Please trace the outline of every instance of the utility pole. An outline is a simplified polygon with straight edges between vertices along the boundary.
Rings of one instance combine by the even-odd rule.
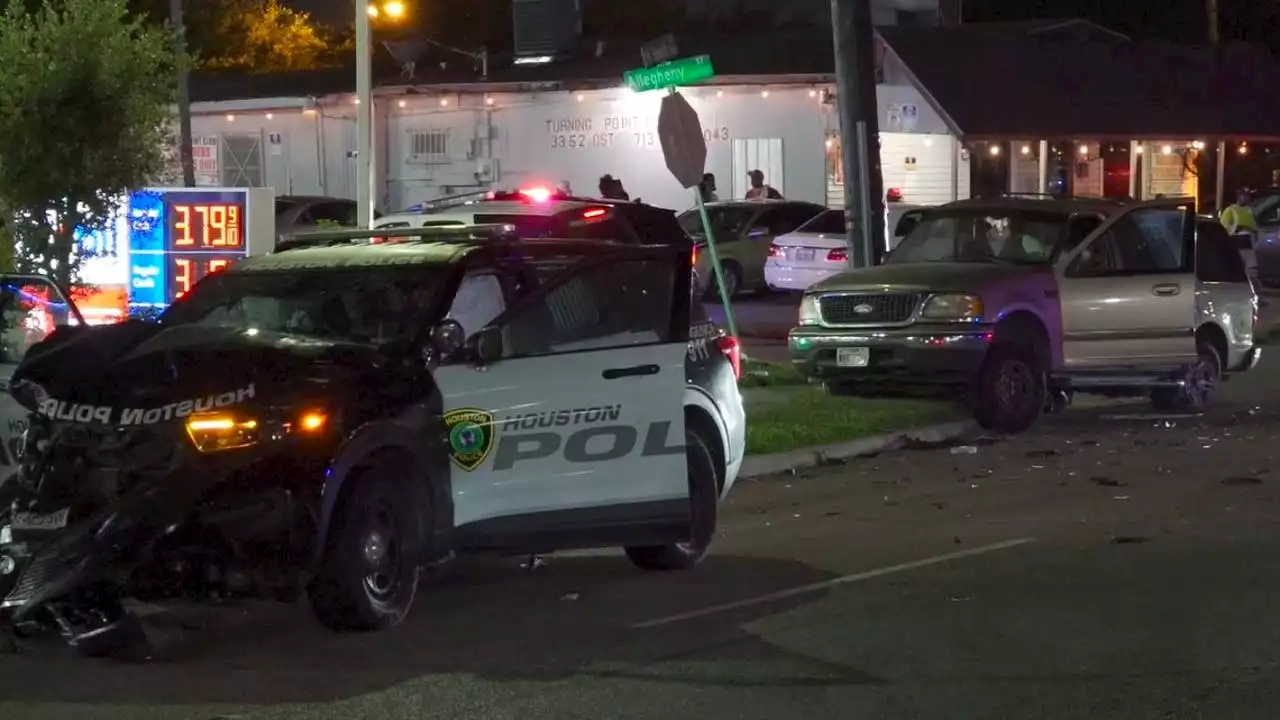
[[[883,184],[881,175],[877,101],[873,43],[874,39],[870,0],[831,0],[834,52],[837,82],[837,96],[841,134],[842,166],[844,178],[844,197],[849,263],[852,268],[867,267],[876,263],[883,251],[884,229]]]
[[[373,121],[371,20],[369,6],[365,0],[355,0],[356,99],[357,104],[356,115],[356,190],[358,227],[371,229],[374,216],[374,206],[376,199],[373,192],[374,179],[373,156],[374,152],[372,132]]]
[[[184,187],[194,187],[195,183],[192,144],[191,105],[189,82],[189,67],[185,36],[184,0],[170,0],[170,22],[173,27],[178,78],[179,150],[179,155],[183,176]]]
[[[1205,0],[1208,26],[1208,39],[1211,44],[1216,45],[1220,42],[1220,30],[1219,7],[1218,0]]]

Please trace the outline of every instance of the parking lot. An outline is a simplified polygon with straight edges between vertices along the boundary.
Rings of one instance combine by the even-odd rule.
[[[1266,717],[1280,696],[1275,605],[1280,479],[1272,471],[1280,409],[1267,404],[1280,385],[1264,358],[1263,373],[1233,379],[1218,410],[1203,418],[1153,417],[1142,402],[1067,412],[1015,441],[978,440],[962,449],[920,449],[743,484],[724,510],[714,555],[693,574],[644,575],[614,553],[529,559],[473,560],[425,589],[409,621],[393,632],[356,636],[333,635],[315,625],[304,606],[238,605],[152,616],[162,652],[148,662],[90,661],[40,647],[0,657],[0,717],[27,720],[265,718],[613,718],[692,717],[1201,718]]]

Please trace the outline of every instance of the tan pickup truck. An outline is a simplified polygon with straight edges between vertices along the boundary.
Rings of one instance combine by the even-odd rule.
[[[835,395],[884,396],[921,392],[954,394],[968,401],[981,425],[991,429],[1017,433],[1032,426],[1044,411],[1063,408],[1076,391],[1118,396],[1145,394],[1161,409],[1195,411],[1208,405],[1225,374],[1252,369],[1261,354],[1254,340],[1258,303],[1239,254],[1218,222],[1196,215],[1192,198],[1173,198],[1141,203],[1008,197],[959,201],[929,209],[882,265],[841,273],[808,289],[801,302],[798,323],[788,336],[792,362],[802,373],[820,380]]]

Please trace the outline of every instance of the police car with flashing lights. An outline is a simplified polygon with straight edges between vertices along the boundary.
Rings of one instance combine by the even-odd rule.
[[[120,600],[211,594],[293,599],[305,592],[318,619],[333,629],[379,629],[397,624],[411,608],[422,569],[446,562],[460,552],[541,553],[565,549],[621,546],[635,565],[652,571],[690,568],[704,556],[715,533],[718,503],[732,488],[743,456],[745,430],[736,346],[708,322],[693,322],[688,246],[553,239],[518,243],[505,226],[380,231],[384,242],[370,243],[369,232],[317,233],[311,246],[248,259],[202,281],[155,322],[63,328],[31,348],[12,376],[11,395],[29,410],[19,473],[8,485],[0,520],[0,624],[27,634],[51,630],[88,653],[106,652],[140,636]]]
[[[670,244],[676,242],[692,242],[679,223],[674,211],[637,202],[575,196],[556,190],[535,186],[512,191],[492,191],[477,199],[461,204],[438,206],[425,204],[418,210],[385,216],[375,221],[374,227],[384,229],[499,224],[512,225],[519,236],[526,239],[544,237],[609,241],[642,244]]]

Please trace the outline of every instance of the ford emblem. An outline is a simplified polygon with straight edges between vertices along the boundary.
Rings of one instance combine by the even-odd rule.
[[[868,314],[872,312],[874,308],[871,305],[863,303],[865,304],[860,304],[854,307],[853,311],[858,314]]]

